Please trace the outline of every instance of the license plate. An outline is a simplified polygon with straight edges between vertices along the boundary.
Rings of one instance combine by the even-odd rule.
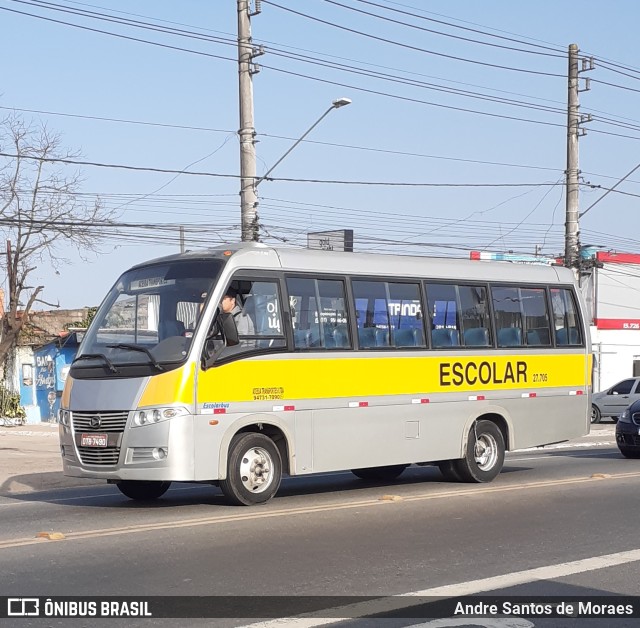
[[[81,434],[80,445],[84,447],[107,447],[108,443],[108,434]]]

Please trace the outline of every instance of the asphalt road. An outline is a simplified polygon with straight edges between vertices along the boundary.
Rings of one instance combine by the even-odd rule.
[[[345,473],[286,479],[278,496],[265,506],[246,508],[228,507],[216,487],[178,484],[153,505],[140,505],[125,498],[113,487],[104,485],[0,497],[0,562],[2,566],[2,596],[334,596],[336,605],[361,601],[341,596],[385,596],[418,593],[417,602],[437,596],[485,595],[564,596],[640,595],[640,546],[637,533],[640,461],[622,459],[615,446],[612,425],[604,424],[593,430],[591,436],[561,447],[509,453],[503,473],[489,485],[446,484],[435,467],[411,468],[393,484],[369,484]],[[257,623],[258,618],[240,618],[243,608],[231,608],[232,619],[115,620],[109,625],[226,626]],[[514,628],[533,626],[632,626],[638,619],[551,619],[544,617],[490,625]],[[351,617],[384,612],[384,600],[325,619],[286,625],[374,625],[371,620],[355,620]],[[375,625],[476,626],[466,623],[433,624],[433,620],[401,619],[375,619]],[[90,625],[82,620],[57,620],[45,625]],[[16,619],[14,626],[43,625],[39,620]],[[64,535],[59,541],[36,537],[39,533]],[[279,620],[264,621],[263,626],[285,625]],[[281,597],[273,604],[286,605],[287,597]]]

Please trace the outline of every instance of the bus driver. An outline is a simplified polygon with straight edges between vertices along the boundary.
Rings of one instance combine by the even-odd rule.
[[[223,313],[232,315],[236,324],[237,332],[240,337],[255,334],[253,322],[248,314],[243,310],[238,302],[237,295],[237,290],[230,286],[221,300],[220,307]]]

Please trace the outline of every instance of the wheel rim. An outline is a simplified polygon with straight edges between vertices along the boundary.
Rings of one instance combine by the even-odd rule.
[[[239,469],[241,482],[245,488],[252,493],[261,493],[267,490],[273,481],[274,475],[274,466],[272,457],[268,451],[261,447],[255,447],[250,449],[242,456]]]
[[[496,439],[490,434],[484,433],[479,436],[476,439],[474,450],[474,458],[478,468],[482,471],[489,471],[494,467],[498,459],[498,445]]]
[[[592,406],[591,413],[591,422],[593,423],[597,421],[598,417],[598,411],[596,407],[594,406]]]

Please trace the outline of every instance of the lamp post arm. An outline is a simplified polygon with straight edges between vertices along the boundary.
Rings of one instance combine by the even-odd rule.
[[[612,187],[610,188],[601,196],[595,201],[585,210],[579,214],[579,218],[581,218],[606,196],[613,191],[633,173],[640,168],[640,164],[638,164]]]
[[[293,145],[274,163],[265,174],[255,180],[254,189],[258,186],[297,146],[301,142],[305,139],[308,134],[337,106],[331,105],[322,115],[299,139],[295,141]]]

